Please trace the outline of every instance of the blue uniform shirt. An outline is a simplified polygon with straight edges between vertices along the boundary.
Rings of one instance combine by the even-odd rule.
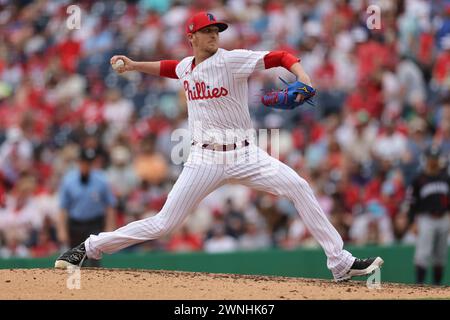
[[[116,200],[108,184],[106,177],[101,171],[95,170],[91,170],[88,184],[82,184],[81,182],[79,169],[72,169],[63,178],[60,188],[60,204],[68,213],[69,218],[81,221],[85,221],[99,217],[105,214],[107,207],[114,207]]]

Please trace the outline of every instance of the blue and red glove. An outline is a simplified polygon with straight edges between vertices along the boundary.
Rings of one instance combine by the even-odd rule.
[[[310,86],[300,81],[296,81],[290,84],[288,83],[280,77],[280,79],[283,83],[287,85],[287,88],[276,91],[272,91],[264,94],[261,99],[261,101],[265,106],[273,108],[286,110],[293,109],[305,103],[305,102],[313,106],[315,105],[312,99],[316,92],[316,90]],[[296,99],[299,94],[303,97],[297,102]]]

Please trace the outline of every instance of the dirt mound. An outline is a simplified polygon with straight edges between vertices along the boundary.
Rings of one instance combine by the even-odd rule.
[[[450,287],[417,286],[387,283],[381,283],[381,289],[368,289],[364,281],[351,281],[344,283],[337,283],[327,280],[264,276],[253,276],[183,272],[117,269],[86,269],[71,274],[67,271],[50,269],[8,269],[0,270],[0,299],[144,299],[180,300],[189,299],[207,300],[212,299],[267,299],[271,300],[286,299],[441,299],[450,299]]]

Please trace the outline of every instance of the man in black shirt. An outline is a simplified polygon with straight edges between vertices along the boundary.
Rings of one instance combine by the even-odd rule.
[[[450,226],[448,213],[450,207],[449,203],[450,195],[450,178],[441,168],[439,160],[440,160],[441,150],[437,147],[433,146],[426,151],[426,161],[424,170],[413,180],[412,184],[408,190],[407,200],[409,201],[409,224],[415,226],[417,231],[417,235],[415,256],[414,260],[416,268],[416,282],[420,284],[424,283],[427,269],[431,261],[434,273],[433,282],[436,285],[441,284],[442,279],[447,256],[447,242]]]

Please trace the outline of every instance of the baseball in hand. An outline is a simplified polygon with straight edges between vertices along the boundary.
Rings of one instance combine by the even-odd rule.
[[[116,70],[121,67],[124,66],[125,63],[124,62],[122,59],[118,59],[114,64],[112,64],[113,69]]]

